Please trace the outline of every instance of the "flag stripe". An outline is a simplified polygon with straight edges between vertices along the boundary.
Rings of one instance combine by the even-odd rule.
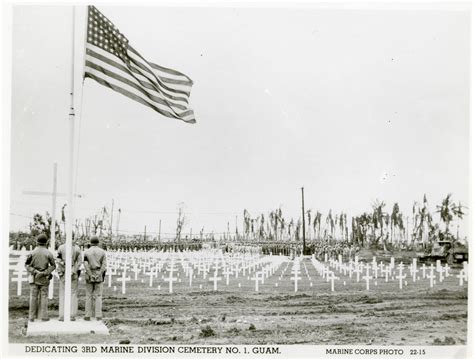
[[[134,73],[143,77],[142,81],[146,81],[149,86],[159,92],[161,92],[159,86],[149,77],[150,75],[145,74],[134,66],[129,66],[127,67],[115,61],[115,59],[121,60],[120,59],[108,53],[93,45],[87,44],[86,54],[91,56],[118,69],[135,77]],[[181,101],[187,104],[189,98],[180,96],[174,96],[171,94],[177,92],[172,90],[162,89],[162,95],[170,99],[177,101]],[[188,96],[188,93],[183,94]],[[94,63],[96,61],[93,59]]]
[[[136,90],[141,92],[151,100],[164,105],[168,105],[170,103],[158,97],[149,91],[147,91],[148,86],[152,87],[151,85],[141,81],[139,86],[136,82],[107,69],[96,64],[86,59],[86,66],[97,71],[101,72],[105,75],[136,89]],[[172,106],[179,110],[185,110],[187,107],[184,105],[173,103]]]
[[[193,86],[193,81],[187,76],[176,71],[169,69],[166,68],[150,62],[148,62],[151,67],[155,70],[159,71],[163,73],[163,75],[159,75],[165,77],[167,76],[174,75],[189,86]]]
[[[184,110],[175,110],[173,109],[171,113],[169,107],[165,102],[165,104],[152,101],[151,99],[141,92],[134,87],[129,86],[119,80],[109,77],[102,72],[98,70],[93,69],[89,69],[87,73],[93,75],[97,78],[100,78],[110,84],[116,87],[119,87],[130,93],[134,94],[136,96],[141,98],[156,107],[173,115],[172,117],[180,118],[189,114],[190,109]]]
[[[165,83],[177,85],[183,85],[188,86],[189,84],[189,82],[187,81],[179,80],[171,78],[167,78],[167,77],[160,76],[161,81],[162,81]]]
[[[129,53],[129,59],[133,62],[141,69],[147,72],[153,76],[157,83],[158,83],[162,86],[168,90],[173,91],[184,94],[189,95],[190,86],[185,86],[185,89],[182,89],[179,87],[171,85],[172,86],[167,86],[162,83],[160,74],[157,74],[146,61],[141,56],[137,56],[133,53]]]
[[[176,97],[171,95],[168,93],[174,91],[170,89],[165,85],[161,83],[153,72],[148,71],[148,69],[140,62],[136,61],[132,58],[129,59],[132,61],[130,62],[137,66],[128,65],[134,68],[135,72],[136,73],[148,79],[158,92],[163,93],[163,95],[169,99]],[[178,98],[184,101],[184,98],[180,97]],[[178,92],[175,89],[174,92]]]
[[[110,71],[120,74],[142,86],[149,90],[154,91],[154,95],[167,98],[173,102],[171,103],[176,103],[179,105],[187,105],[187,98],[178,96],[173,96],[164,91],[160,91],[155,84],[149,81],[149,78],[142,76],[139,71],[131,67],[130,69],[123,66],[112,60],[100,55],[95,53],[88,49],[86,55],[86,59],[90,62],[95,63],[102,67],[106,68]]]
[[[123,62],[120,58],[105,51],[91,44],[87,44],[87,50],[89,54],[103,61],[113,64],[109,61],[112,61],[114,66],[123,71],[127,72],[131,71],[141,75],[147,78],[150,83],[155,84],[155,75],[153,72],[149,71],[145,74],[134,66],[129,65],[128,67],[121,64]],[[189,91],[174,90],[174,89],[164,86],[163,89],[170,98],[174,99],[178,99],[185,100],[186,104],[190,93]],[[178,93],[186,96],[185,98],[178,96],[178,97],[171,95],[174,93]],[[116,62],[116,60],[120,61],[121,63]],[[151,79],[150,76],[154,76]]]
[[[186,114],[186,117],[177,117],[172,114],[157,107],[151,104],[147,101],[140,97],[118,86],[116,86],[105,80],[89,72],[84,75],[94,80],[100,84],[111,89],[140,103],[149,107],[163,115],[169,117],[176,118],[188,123],[195,123],[195,121],[192,110],[189,110],[189,113]]]
[[[185,81],[191,86],[193,85],[193,81],[186,75],[178,71],[161,66],[147,61],[147,62],[151,67],[164,73],[168,75],[173,75],[177,76],[181,80]],[[134,54],[146,61],[131,45],[127,48]]]

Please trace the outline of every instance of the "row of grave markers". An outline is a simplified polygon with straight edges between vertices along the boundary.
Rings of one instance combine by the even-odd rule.
[[[365,275],[361,277],[366,283],[366,290],[370,290],[370,281],[372,278],[377,286],[377,279],[380,278],[387,282],[396,278],[399,282],[399,289],[403,289],[407,284],[407,274],[403,274],[406,267],[414,284],[419,279],[429,279],[430,283],[430,288],[433,288],[436,283],[436,272],[438,275],[438,280],[441,284],[444,279],[450,276],[451,267],[446,263],[443,267],[438,259],[435,266],[432,264],[428,267],[423,263],[420,269],[417,265],[417,259],[413,258],[411,264],[406,266],[402,261],[397,266],[392,256],[390,263],[386,264],[382,262],[377,263],[376,257],[373,257],[372,263],[367,263],[359,262],[357,256],[352,260],[344,264],[341,258],[327,260],[327,264],[318,261],[313,256],[311,261],[320,275],[328,281],[331,281],[331,291],[334,291],[334,281],[341,279],[335,275],[335,271],[345,276],[352,280],[355,273],[356,282],[360,282],[360,276],[365,270]],[[464,261],[463,267],[456,277],[459,279],[459,285],[463,286],[464,282],[468,280],[468,263]],[[421,278],[417,275],[421,270]]]
[[[191,288],[194,279],[202,276],[203,280],[207,280],[213,284],[213,290],[217,291],[218,283],[225,279],[226,286],[230,285],[230,277],[234,276],[236,280],[241,276],[250,280],[254,280],[258,292],[258,285],[275,272],[275,271],[286,258],[280,256],[240,255],[226,258],[219,250],[215,253],[210,252],[198,255],[194,252],[185,252],[173,253],[167,258],[161,253],[155,255],[153,259],[136,257],[125,262],[121,254],[116,256],[110,255],[108,261],[109,265],[108,276],[108,287],[112,286],[114,275],[120,274],[116,280],[122,284],[122,294],[126,292],[126,282],[131,281],[131,277],[127,275],[128,271],[132,271],[137,281],[139,273],[147,277],[149,287],[153,286],[154,278],[158,279],[159,274],[163,272],[161,279],[168,283],[169,293],[173,293],[173,283],[181,282],[180,273],[181,269]],[[157,289],[162,289],[160,284]],[[202,289],[202,283],[199,288]],[[254,277],[250,278],[253,273]]]
[[[265,281],[279,271],[278,280],[274,283],[277,288],[290,267],[290,279],[294,287],[294,292],[298,292],[298,284],[304,274],[313,288],[313,283],[305,262],[300,256],[290,260],[285,256],[262,255],[255,253],[227,253],[214,249],[196,251],[169,252],[141,252],[107,251],[108,264],[106,281],[108,286],[117,290],[115,283],[120,284],[122,293],[126,295],[126,283],[132,281],[131,272],[135,282],[140,277],[145,276],[149,287],[153,287],[155,281],[159,281],[160,275],[169,292],[173,294],[173,285],[184,280],[188,282],[189,289],[193,287],[193,280],[201,277],[213,285],[213,290],[217,291],[219,283],[224,281],[228,287],[232,276],[236,280],[240,277],[254,282],[257,293]],[[414,282],[429,279],[430,289],[451,275],[451,269],[447,263],[443,267],[440,261],[427,267],[424,263],[419,267],[415,257],[409,265],[402,263],[395,264],[395,258],[391,258],[390,263],[378,263],[375,256],[371,262],[364,263],[356,256],[348,262],[343,262],[341,256],[336,259],[326,257],[324,262],[318,261],[313,255],[310,262],[320,277],[330,284],[331,292],[335,291],[335,282],[344,278],[343,285],[348,281],[365,281],[367,291],[371,284],[378,285],[378,279],[385,282],[397,280],[400,289],[407,285],[409,278]],[[25,248],[15,253],[18,257],[13,258],[9,268],[13,270],[12,282],[17,282],[17,296],[21,296],[22,283],[27,281],[27,275],[24,264],[27,253]],[[457,276],[461,287],[468,281],[468,262],[464,262],[463,267]],[[54,281],[58,275],[53,271],[54,280],[51,280],[49,295],[52,299]],[[161,283],[157,288],[161,291]],[[145,279],[140,278],[143,284]],[[200,291],[203,285],[199,284]],[[242,285],[239,280],[238,287]]]

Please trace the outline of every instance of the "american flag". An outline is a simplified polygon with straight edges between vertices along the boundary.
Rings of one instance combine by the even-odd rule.
[[[84,78],[90,78],[107,87],[127,97],[151,108],[162,115],[181,120],[188,123],[196,123],[193,110],[189,108],[189,101],[190,93],[193,82],[189,77],[177,71],[147,61],[134,49],[130,45],[128,39],[115,27],[113,23],[109,20],[93,6],[88,6],[88,19],[86,39],[85,68]]]

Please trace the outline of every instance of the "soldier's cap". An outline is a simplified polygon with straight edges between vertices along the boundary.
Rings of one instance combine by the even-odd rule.
[[[92,245],[93,244],[99,244],[99,240],[98,237],[94,236],[95,237],[92,237],[90,241]]]
[[[36,237],[36,240],[39,245],[40,244],[47,244],[48,239],[46,235],[45,234],[41,234]]]

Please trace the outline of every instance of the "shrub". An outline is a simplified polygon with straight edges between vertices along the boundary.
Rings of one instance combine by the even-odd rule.
[[[202,337],[210,337],[215,335],[215,333],[213,329],[208,325],[206,327],[202,328],[201,327],[201,332],[199,336]]]

